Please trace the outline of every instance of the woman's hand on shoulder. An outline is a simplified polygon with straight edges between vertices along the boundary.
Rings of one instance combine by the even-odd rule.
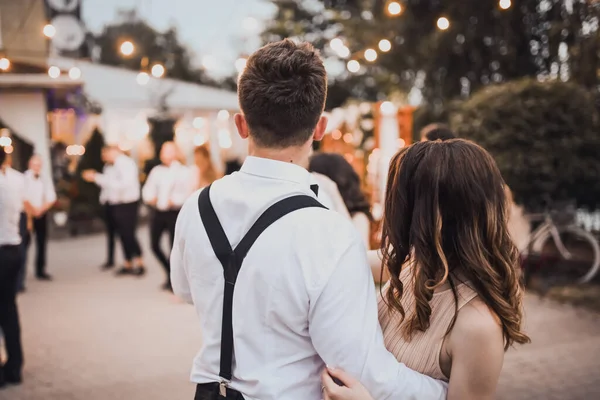
[[[322,375],[323,395],[323,400],[373,400],[372,397],[364,386],[357,380],[342,370],[337,369],[328,368],[324,370]],[[337,379],[343,386],[339,385],[333,379]]]
[[[452,360],[448,396],[448,400],[466,400],[473,399],[482,400],[495,398],[496,389],[504,359],[504,340],[501,326],[497,318],[489,308],[480,299],[475,299],[459,311],[455,325],[450,333],[449,342],[449,350]]]

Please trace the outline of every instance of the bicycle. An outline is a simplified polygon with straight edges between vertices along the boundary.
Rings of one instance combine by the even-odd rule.
[[[574,212],[570,213],[569,210],[561,212],[555,211],[528,215],[529,223],[542,222],[530,235],[528,243],[521,254],[522,260],[529,260],[536,255],[541,262],[552,258],[543,253],[552,238],[555,250],[554,255],[558,255],[559,262],[573,262],[568,272],[571,276],[576,275],[576,281],[580,284],[587,283],[593,279],[600,269],[600,245],[592,234],[578,226],[575,222]],[[585,272],[581,272],[572,267],[581,265]],[[582,246],[588,248],[582,250]],[[591,254],[591,264],[589,260]]]

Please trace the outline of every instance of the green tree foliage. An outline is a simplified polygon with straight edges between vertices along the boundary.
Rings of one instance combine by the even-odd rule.
[[[575,199],[582,206],[597,207],[600,202],[600,151],[599,116],[591,93],[576,84],[556,81],[543,83],[526,79],[484,89],[452,111],[451,120],[453,127],[460,137],[472,139],[492,153],[507,183],[514,193],[516,201],[531,209],[535,209],[544,204],[546,197],[555,201]]]
[[[121,11],[119,19],[114,23],[106,26],[101,34],[95,38],[96,43],[100,49],[100,63],[110,65],[119,66],[134,70],[140,70],[142,63],[142,59],[147,58],[150,66],[156,63],[160,63],[164,65],[167,71],[167,76],[173,78],[191,82],[217,86],[216,82],[206,75],[203,70],[194,67],[192,63],[192,56],[189,51],[180,41],[177,30],[173,27],[164,32],[159,32],[138,16],[134,10]],[[127,39],[135,44],[135,53],[129,57],[123,56],[120,52],[120,45]]]

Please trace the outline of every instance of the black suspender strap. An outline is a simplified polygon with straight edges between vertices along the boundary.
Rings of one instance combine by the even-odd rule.
[[[198,205],[202,221],[210,241],[212,248],[223,267],[225,280],[222,322],[220,363],[220,376],[226,381],[230,381],[232,377],[233,347],[233,337],[232,314],[234,288],[237,277],[242,264],[251,247],[258,238],[268,227],[281,218],[294,211],[311,207],[325,208],[319,201],[312,197],[305,195],[298,195],[286,198],[272,205],[259,217],[234,250],[231,245],[218,219],[210,199],[210,185],[199,194]]]

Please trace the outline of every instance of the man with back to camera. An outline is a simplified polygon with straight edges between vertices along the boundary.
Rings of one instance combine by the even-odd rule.
[[[362,240],[348,219],[321,206],[311,187],[313,180],[306,168],[313,141],[323,138],[327,120],[322,116],[327,88],[326,73],[321,59],[312,46],[285,40],[265,46],[251,56],[239,80],[238,93],[242,112],[234,117],[240,137],[249,141],[249,154],[240,171],[217,181],[187,200],[178,217],[171,260],[171,275],[174,292],[195,306],[203,331],[203,345],[193,364],[191,380],[197,384],[195,400],[213,399],[308,400],[321,398],[320,375],[326,364],[357,374],[376,399],[445,399],[447,385],[409,369],[400,363],[385,349],[378,317],[375,289]]]

